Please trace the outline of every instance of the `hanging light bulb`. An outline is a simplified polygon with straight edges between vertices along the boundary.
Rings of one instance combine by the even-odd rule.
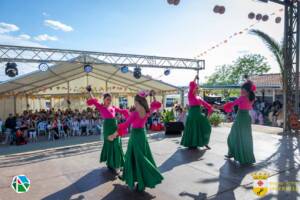
[[[250,19],[254,19],[255,17],[255,13],[251,12],[248,14],[248,18]]]
[[[257,14],[256,16],[256,20],[260,21],[262,18],[262,14]]]
[[[275,23],[280,23],[281,21],[281,17],[276,17],[275,19]]]
[[[265,22],[268,21],[269,17],[268,15],[263,15],[262,20],[263,21]]]
[[[213,9],[214,14],[215,13],[218,13],[219,11],[219,6],[217,5],[215,5]]]
[[[219,9],[219,14],[224,14],[225,12],[225,7],[224,6],[220,6]]]

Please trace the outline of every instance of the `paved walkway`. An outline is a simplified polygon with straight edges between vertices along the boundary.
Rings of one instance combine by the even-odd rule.
[[[47,200],[58,199],[86,200],[103,199],[173,199],[219,199],[223,200],[240,199],[244,200],[258,199],[252,191],[253,180],[250,174],[256,171],[263,170],[270,173],[269,182],[297,182],[300,191],[300,172],[300,137],[288,136],[262,133],[263,129],[256,129],[253,134],[257,163],[250,167],[240,166],[231,161],[224,160],[223,156],[227,151],[226,139],[230,129],[225,126],[213,129],[210,144],[213,150],[189,150],[179,146],[180,137],[166,137],[162,134],[153,134],[149,139],[152,151],[157,164],[164,177],[164,181],[154,189],[148,189],[143,193],[131,191],[119,180],[112,176],[103,164],[98,163],[101,142],[93,142],[66,148],[49,149],[32,153],[28,152],[23,154],[0,156],[0,200],[20,199],[25,200],[36,200],[43,199]],[[32,184],[29,192],[24,194],[17,194],[9,187],[12,177],[19,174],[26,174],[31,180]],[[270,191],[263,199],[300,199],[300,192]],[[124,143],[124,150],[127,142],[125,138]]]

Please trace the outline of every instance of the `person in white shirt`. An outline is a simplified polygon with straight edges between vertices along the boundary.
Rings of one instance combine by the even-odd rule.
[[[79,119],[78,119],[74,117],[72,121],[72,134],[73,136],[78,135],[80,136],[81,135],[80,130],[80,126]]]
[[[85,118],[87,117],[83,117],[80,122],[80,127],[82,135],[83,133],[87,133],[85,134],[88,135],[88,129],[89,121]]]

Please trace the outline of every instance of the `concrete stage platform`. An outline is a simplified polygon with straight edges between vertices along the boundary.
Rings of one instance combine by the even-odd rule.
[[[266,133],[263,128],[255,128],[253,135],[257,163],[252,166],[240,166],[233,162],[224,159],[227,149],[226,139],[230,130],[228,126],[213,128],[210,142],[211,150],[188,150],[180,146],[180,137],[166,137],[161,133],[154,134],[149,137],[150,145],[156,162],[164,177],[164,181],[154,189],[148,189],[142,193],[129,190],[123,182],[114,177],[106,168],[104,164],[99,164],[99,154],[102,142],[92,142],[65,148],[52,148],[40,151],[0,156],[0,200],[7,200],[65,200],[69,199],[76,200],[96,200],[100,199],[111,200],[133,199],[137,200],[158,199],[162,200],[169,199],[217,199],[224,200],[239,199],[243,200],[260,199],[252,191],[253,178],[250,173],[263,170],[271,174],[268,182],[296,182],[298,190],[293,192],[285,191],[270,191],[262,199],[277,199],[292,200],[300,199],[300,172],[300,137]],[[23,173],[31,179],[31,190],[24,194],[16,194],[10,186],[12,177]],[[128,140],[124,139],[124,151]]]

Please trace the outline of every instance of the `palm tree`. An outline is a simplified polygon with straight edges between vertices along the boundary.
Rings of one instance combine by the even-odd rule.
[[[250,29],[250,33],[255,35],[259,37],[266,45],[273,55],[275,57],[280,69],[281,73],[281,78],[283,84],[284,82],[284,57],[283,53],[284,51],[283,47],[283,43],[280,43],[267,34],[261,31],[256,29],[252,29],[251,31]]]

